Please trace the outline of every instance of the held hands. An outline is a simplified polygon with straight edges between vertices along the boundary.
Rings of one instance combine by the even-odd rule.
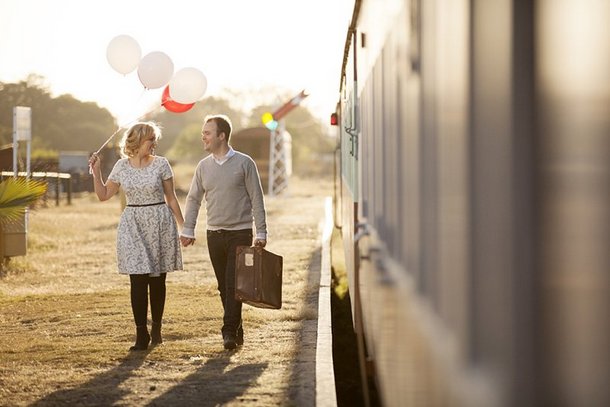
[[[183,247],[187,247],[191,245],[194,245],[196,239],[183,236],[180,236],[180,241]],[[267,241],[264,239],[260,239],[256,238],[255,240],[254,238],[253,246],[261,247],[265,248]]]
[[[194,245],[196,239],[183,236],[180,236],[180,241],[183,247],[188,247],[186,246]]]

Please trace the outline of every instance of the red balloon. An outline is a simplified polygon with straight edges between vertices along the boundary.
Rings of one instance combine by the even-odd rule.
[[[185,104],[179,103],[175,101],[170,97],[169,90],[169,85],[167,85],[164,90],[162,96],[162,101],[161,105],[165,107],[169,111],[176,113],[181,113],[185,112],[189,110],[193,107],[195,103]]]

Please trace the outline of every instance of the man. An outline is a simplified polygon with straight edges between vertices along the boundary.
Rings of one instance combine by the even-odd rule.
[[[236,247],[241,245],[265,247],[267,239],[266,218],[262,188],[257,167],[250,156],[234,150],[229,144],[232,128],[229,118],[223,115],[212,115],[205,118],[202,133],[203,148],[210,154],[200,161],[196,169],[186,201],[184,226],[180,238],[182,245],[186,247],[195,243],[195,227],[202,200],[205,197],[207,214],[207,239],[209,255],[213,266],[224,310],[222,332],[225,349],[235,349],[237,345],[243,345],[242,303],[234,299],[235,284]],[[256,231],[254,242],[252,225],[253,219]]]

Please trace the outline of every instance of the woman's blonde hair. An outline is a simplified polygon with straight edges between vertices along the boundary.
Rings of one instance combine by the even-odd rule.
[[[125,158],[137,156],[139,147],[142,141],[150,136],[154,136],[154,143],[157,144],[159,139],[162,137],[160,126],[153,122],[140,122],[136,123],[126,130],[119,144],[121,157]]]

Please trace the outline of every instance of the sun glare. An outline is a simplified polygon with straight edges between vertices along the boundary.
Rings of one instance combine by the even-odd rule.
[[[93,101],[108,109],[122,122],[129,121],[161,104],[163,89],[145,89],[136,72],[121,73],[113,69],[107,59],[107,46],[116,36],[127,35],[138,41],[142,57],[152,52],[163,52],[172,60],[174,72],[187,67],[194,67],[204,73],[207,80],[206,96],[217,95],[225,89],[260,89],[295,92],[308,87],[312,96],[303,104],[321,117],[326,117],[336,103],[343,45],[354,0],[292,2],[265,0],[254,2],[247,0],[203,1],[194,6],[192,2],[181,0],[170,3],[157,0],[145,2],[106,1],[82,2],[70,0],[2,0],[0,9],[0,81],[13,82],[25,79],[29,73],[43,75],[55,95],[68,93],[83,101]]]

